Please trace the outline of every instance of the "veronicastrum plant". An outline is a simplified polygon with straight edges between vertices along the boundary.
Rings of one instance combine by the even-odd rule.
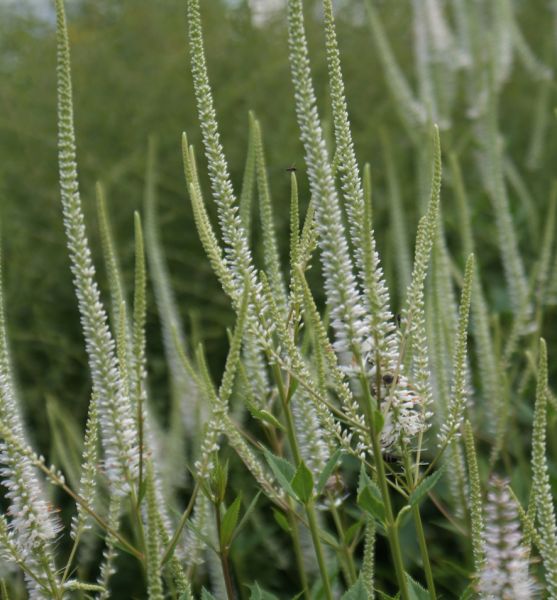
[[[186,184],[200,240],[237,317],[219,385],[213,381],[202,345],[188,347],[158,235],[156,143],[149,143],[143,228],[139,214],[134,215],[135,263],[133,302],[128,302],[102,184],[97,185],[97,208],[110,297],[109,309],[103,305],[88,241],[78,184],[67,27],[63,0],[57,0],[59,170],[64,225],[92,382],[80,477],[72,478],[33,451],[23,424],[10,362],[3,305],[0,301],[0,474],[7,508],[0,518],[3,598],[109,598],[120,555],[129,557],[125,567],[140,575],[148,598],[275,598],[274,594],[308,598],[437,598],[450,593],[432,551],[431,504],[443,518],[452,541],[465,555],[458,593],[463,598],[557,598],[557,532],[546,447],[548,405],[556,402],[548,384],[547,349],[540,335],[545,307],[552,301],[552,260],[555,211],[554,198],[533,284],[528,286],[506,195],[496,116],[497,94],[514,50],[540,80],[551,76],[526,45],[508,2],[497,2],[501,53],[481,53],[462,24],[482,17],[464,3],[455,2],[460,38],[454,38],[437,1],[414,2],[419,97],[415,97],[397,65],[373,3],[367,2],[369,21],[392,93],[428,178],[411,261],[401,204],[393,196],[392,216],[400,290],[389,291],[373,230],[371,165],[361,166],[355,154],[331,0],[322,0],[333,140],[326,140],[312,80],[302,0],[287,1],[289,57],[297,120],[309,185],[309,203],[299,196],[297,171],[291,169],[289,261],[284,261],[275,226],[261,121],[250,113],[248,155],[240,194],[235,191],[220,137],[205,55],[199,0],[187,0],[188,35],[194,88],[210,190],[204,190],[194,148],[183,134],[182,151]],[[466,260],[453,266],[445,240],[441,203],[442,161],[440,129],[450,128],[453,64],[447,57],[461,57],[485,165],[482,174],[495,211],[502,259],[513,310],[513,323],[495,343],[483,292],[464,181],[456,153],[449,156],[452,185],[456,193]],[[524,339],[530,348],[519,379],[523,392],[536,375],[529,499],[524,509],[508,481],[496,476],[504,446],[518,341]],[[164,349],[172,390],[169,425],[162,427],[154,413],[148,387],[145,332],[147,263],[161,321]],[[240,576],[234,552],[246,530],[261,527],[264,518],[277,536],[260,542],[292,576],[288,589],[281,589],[278,575],[265,581]],[[46,480],[76,503],[67,532],[53,510]],[[257,212],[263,247],[262,262],[250,242]],[[471,313],[478,368],[467,354]],[[253,482],[244,499],[234,480],[241,472]],[[476,452],[477,437],[488,437],[489,462]],[[470,403],[478,380],[485,406],[479,409]],[[319,265],[324,296],[307,271]],[[212,196],[218,223],[213,225],[205,198]],[[480,410],[491,416],[492,429],[482,428]]]

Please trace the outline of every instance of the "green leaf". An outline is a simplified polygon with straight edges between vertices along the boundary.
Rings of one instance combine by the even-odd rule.
[[[216,600],[216,599],[209,591],[204,588],[202,588],[202,592],[201,597],[202,600]]]
[[[291,529],[287,519],[284,514],[276,509],[273,508],[273,513],[275,520],[277,523],[285,532],[290,533]]]
[[[406,580],[407,580],[409,596],[410,600],[431,600],[429,592],[425,589],[417,582],[407,573],[405,573]]]
[[[438,482],[441,477],[443,473],[443,468],[440,468],[439,470],[424,479],[411,494],[408,501],[411,507],[412,506],[419,504],[424,497],[429,493]]]
[[[374,410],[373,413],[373,422],[376,435],[382,432],[384,425],[384,416],[382,412],[378,410]]]
[[[250,600],[278,600],[278,598],[273,594],[262,589],[256,581],[254,584],[248,586],[251,592]]]
[[[278,482],[285,492],[286,492],[293,497],[297,497],[293,490],[290,483],[294,476],[295,470],[292,464],[283,458],[278,457],[265,449],[264,450],[265,457]]]
[[[355,584],[351,586],[349,590],[341,596],[341,600],[367,600],[368,596],[367,591],[360,577]]]
[[[261,421],[266,424],[276,428],[283,431],[285,430],[284,426],[280,422],[273,414],[268,411],[254,407],[250,411],[253,417]]]
[[[262,492],[261,489],[252,500],[235,530],[233,537],[233,540],[243,528],[254,510],[258,500]]]
[[[379,490],[374,482],[368,481],[367,485],[358,493],[357,502],[359,506],[375,519],[383,523],[385,516],[385,507],[381,498]]]
[[[238,495],[232,504],[227,509],[222,520],[220,537],[221,543],[221,547],[225,548],[230,545],[238,519],[241,505],[241,495]]]
[[[358,487],[358,494],[357,501],[358,505],[375,519],[382,523],[385,515],[385,508],[382,500],[380,491],[376,483],[369,478],[365,471],[363,463],[361,466]]]
[[[396,524],[398,528],[401,528],[408,519],[410,515],[411,508],[408,504],[402,507],[402,508],[399,512],[396,518]]]
[[[302,503],[306,504],[311,500],[314,486],[313,477],[311,472],[302,460],[299,465],[291,482],[292,488],[298,498]]]
[[[329,459],[326,464],[319,478],[316,488],[316,494],[320,495],[323,491],[329,478],[334,470],[341,456],[341,451],[337,450]]]
[[[346,530],[344,535],[346,544],[351,544],[354,539],[360,534],[362,527],[362,522],[361,520],[354,523]]]
[[[143,479],[139,488],[137,502],[139,506],[141,504],[146,492],[147,487],[147,483],[146,479]]]
[[[470,584],[462,593],[459,598],[459,600],[471,600],[475,597],[477,593],[472,584]]]

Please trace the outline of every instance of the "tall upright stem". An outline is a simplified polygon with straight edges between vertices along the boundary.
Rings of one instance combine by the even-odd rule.
[[[311,500],[304,505],[317,560],[321,575],[325,597],[329,600],[333,600],[333,596],[320,537],[315,508]],[[273,370],[280,396],[285,419],[289,443],[296,465],[300,465],[302,458],[296,436],[294,421],[289,404],[289,391],[284,385],[279,367],[276,364]]]
[[[431,600],[437,599],[433,575],[422,521],[419,506],[416,504],[412,506],[412,513],[416,530],[428,589]],[[408,452],[404,448],[404,455],[405,469],[407,476],[407,480],[410,490],[414,489],[413,474],[412,466],[409,459]]]
[[[397,526],[394,517],[386,476],[378,434],[375,430],[373,415],[375,409],[374,402],[369,389],[369,384],[363,370],[360,376],[360,381],[363,392],[363,407],[371,438],[375,465],[377,472],[377,479],[385,509],[385,527],[394,564],[396,575],[400,590],[402,600],[410,600],[400,545],[398,537]]]

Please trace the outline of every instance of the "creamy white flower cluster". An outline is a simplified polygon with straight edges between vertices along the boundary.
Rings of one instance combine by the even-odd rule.
[[[367,376],[372,393],[381,409],[387,414],[383,440],[384,445],[391,445],[399,438],[409,440],[427,427],[421,396],[411,390],[407,378],[403,376],[399,358],[400,350],[393,316],[388,307],[389,299],[370,223],[367,217],[362,184],[359,174],[350,130],[330,2],[325,3],[327,46],[335,127],[336,152],[343,196],[345,200],[351,236],[346,234],[339,200],[317,110],[316,99],[311,77],[308,50],[304,27],[302,4],[299,0],[289,0],[289,42],[292,78],[294,82],[297,116],[305,151],[311,191],[315,204],[316,227],[318,232],[327,301],[331,311],[331,324],[335,332],[334,348],[341,361],[344,372],[351,378],[358,378],[363,372]],[[391,373],[397,373],[387,385],[373,381],[378,372],[381,379]],[[355,264],[353,263],[348,242],[349,236],[354,248]]]
[[[529,600],[535,597],[536,585],[529,573],[528,551],[523,542],[516,505],[507,488],[509,482],[493,476],[490,482],[490,487],[487,500],[486,513],[486,523],[484,536],[485,550],[485,563],[480,574],[479,583],[479,590],[483,598],[487,600]]]

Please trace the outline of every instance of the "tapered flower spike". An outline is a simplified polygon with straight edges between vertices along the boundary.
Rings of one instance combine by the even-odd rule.
[[[471,532],[474,562],[474,569],[479,573],[485,563],[484,528],[484,520],[482,506],[481,486],[473,433],[470,422],[466,421],[464,429],[464,437],[467,461],[468,465],[468,479],[470,483],[470,510]]]
[[[463,289],[462,288],[457,337],[455,347],[454,362],[454,374],[453,387],[446,420],[442,425],[440,435],[440,443],[445,444],[455,436],[459,436],[466,406],[466,376],[468,325],[473,277],[474,261],[474,255],[470,255],[466,264]]]
[[[283,279],[273,217],[273,211],[271,197],[267,175],[262,133],[259,121],[251,114],[250,127],[253,131],[256,161],[257,184],[259,199],[259,210],[261,222],[265,266],[272,289],[281,312],[286,313],[286,306],[287,300],[285,284]]]
[[[414,371],[415,383],[418,393],[422,398],[425,405],[431,404],[431,389],[429,381],[429,364],[425,325],[424,300],[424,286],[432,249],[438,226],[442,168],[441,161],[441,152],[439,131],[436,125],[433,130],[434,156],[430,199],[426,214],[420,221],[417,234],[415,256],[411,283],[407,293],[405,316],[407,331],[410,337],[409,348],[414,359],[415,367]]]
[[[190,434],[195,433],[199,425],[195,416],[198,412],[197,392],[180,359],[178,349],[186,353],[186,340],[182,321],[173,290],[163,248],[160,239],[157,215],[157,154],[155,140],[149,139],[144,200],[145,228],[145,241],[150,274],[152,281],[155,299],[160,317],[164,350],[168,366],[175,413],[174,418],[179,418],[180,413],[186,431]],[[184,140],[183,150],[187,153],[187,140]],[[194,208],[194,219],[196,213]]]
[[[365,291],[364,298],[367,303],[366,327],[369,331],[369,340],[366,348],[376,365],[380,365],[384,373],[392,368],[397,356],[393,335],[395,331],[394,319],[389,307],[389,296],[379,259],[372,225],[371,210],[371,193],[365,194],[357,162],[348,114],[332,5],[331,0],[323,0],[327,57],[336,147],[336,159],[350,227],[350,236],[359,277]]]
[[[187,5],[191,66],[199,119],[208,166],[213,196],[217,206],[219,221],[225,246],[225,255],[231,267],[240,294],[244,281],[249,280],[255,294],[257,289],[255,273],[244,227],[239,213],[237,201],[233,189],[226,160],[220,138],[214,105],[208,74],[204,49],[199,0],[188,0]]]
[[[509,204],[509,200],[503,172],[503,150],[497,123],[498,118],[495,92],[491,89],[489,111],[486,117],[485,129],[477,129],[479,141],[485,150],[479,165],[488,192],[492,202],[503,266],[511,303],[515,317],[516,335],[521,335],[526,324],[531,314],[528,287],[523,261],[519,249],[517,237]]]
[[[97,582],[104,590],[99,596],[99,600],[107,600],[111,597],[109,584],[112,576],[116,573],[116,569],[114,565],[117,555],[117,541],[114,536],[108,533],[105,540],[105,547],[103,550],[103,559],[100,566]],[[116,495],[112,495],[110,500],[108,512],[108,524],[114,530],[118,530],[120,520],[121,504],[121,498]]]
[[[523,543],[519,520],[516,506],[508,491],[506,482],[492,476],[486,509],[486,525],[484,538],[485,550],[485,561],[479,574],[479,590],[481,597],[487,600],[530,600],[535,597],[536,589],[535,583],[529,574],[529,565],[526,548]]]
[[[389,198],[389,202],[390,220],[392,224],[392,246],[395,256],[397,271],[397,281],[399,288],[399,300],[403,301],[411,279],[412,262],[407,232],[406,217],[403,207],[398,174],[395,170],[395,161],[393,156],[392,145],[387,134],[383,131],[381,135],[388,188]]]
[[[125,298],[125,293],[121,276],[121,271],[117,256],[113,235],[111,228],[107,210],[105,190],[101,182],[97,182],[95,187],[97,204],[97,211],[99,223],[99,227],[102,249],[105,261],[110,294],[112,313],[112,331],[117,333],[120,322],[119,310]]]
[[[249,242],[250,238],[251,228],[252,204],[256,180],[256,161],[254,131],[252,115],[250,110],[249,117],[249,126],[248,147],[242,183],[242,188],[240,193],[239,206],[240,218]]]
[[[532,466],[533,484],[532,493],[535,497],[537,518],[539,525],[541,544],[540,551],[542,558],[549,595],[551,599],[557,598],[557,528],[546,451],[547,407],[547,396],[548,392],[547,381],[548,372],[547,361],[547,350],[545,340],[541,339],[539,346],[539,355],[534,422],[532,438]]]
[[[90,400],[83,447],[82,469],[80,480],[79,495],[87,501],[89,505],[93,506],[97,489],[98,435],[98,401],[93,393]],[[77,508],[77,514],[72,520],[71,535],[74,539],[87,529],[91,528],[91,517],[84,511],[82,506],[78,503]]]
[[[72,89],[70,70],[70,55],[66,21],[63,0],[56,0],[57,18],[58,72],[58,108],[60,185],[65,228],[87,352],[89,359],[94,391],[99,400],[99,414],[105,457],[105,467],[107,475],[114,489],[123,494],[129,492],[137,476],[139,457],[137,445],[137,431],[130,400],[120,379],[113,338],[108,327],[106,312],[101,302],[85,228],[77,178],[75,140],[73,120]]]
[[[341,354],[363,355],[363,340],[365,333],[363,321],[364,309],[354,274],[332,171],[316,106],[316,99],[311,76],[301,0],[288,0],[288,23],[290,60],[292,79],[295,88],[296,112],[307,165],[311,192],[315,202],[315,217],[322,257],[322,263],[327,301],[331,311],[332,324],[336,334],[336,350]]]
[[[361,577],[367,593],[368,600],[374,600],[375,596],[374,578],[375,566],[375,544],[376,532],[375,521],[369,516],[366,521],[364,555],[362,564]]]
[[[149,600],[163,600],[164,596],[163,591],[159,535],[158,530],[158,511],[153,470],[150,460],[147,463],[146,486],[147,508],[147,554],[146,558],[147,570],[147,587]]]

